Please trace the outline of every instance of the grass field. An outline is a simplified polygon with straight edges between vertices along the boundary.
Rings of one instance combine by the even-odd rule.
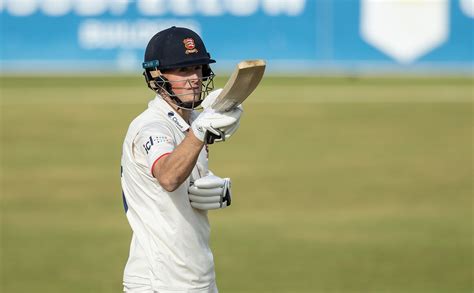
[[[245,112],[239,132],[226,143],[210,146],[210,167],[216,174],[233,179],[234,202],[231,208],[210,213],[213,248],[220,292],[473,292],[473,220],[472,216],[473,168],[473,78],[267,78],[245,105]],[[129,122],[144,109],[152,95],[139,77],[1,77],[1,292],[120,292],[123,268],[127,258],[131,232],[123,212],[119,178],[121,144]],[[217,85],[221,87],[226,79],[217,79]]]

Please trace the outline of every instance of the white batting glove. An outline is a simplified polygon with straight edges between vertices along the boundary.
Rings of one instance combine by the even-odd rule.
[[[232,136],[237,130],[240,126],[240,118],[237,122],[230,126],[226,128],[220,129],[221,130],[223,134],[221,137],[215,138],[210,142],[219,142],[224,141]],[[209,143],[209,140],[208,141]]]
[[[231,111],[222,113],[214,111],[213,109],[208,108],[203,111],[193,122],[191,125],[192,130],[195,136],[200,140],[204,142],[207,141],[208,136],[212,134],[220,141],[229,138],[237,129],[239,125],[240,118],[242,114],[243,110],[241,108],[237,108]]]
[[[230,178],[221,178],[217,176],[213,175],[208,175],[197,180],[190,186],[188,190],[190,202],[192,207],[197,209],[204,210],[210,210],[224,208],[231,205],[231,182]]]
[[[240,125],[240,118],[243,114],[244,110],[240,104],[237,108],[241,111],[230,111],[222,114],[229,115],[233,117],[238,121],[233,124],[227,127],[221,127],[217,129],[219,133],[218,135],[214,134],[209,134],[207,138],[206,137],[206,142],[210,144],[216,142],[224,141],[230,137],[236,132]],[[223,89],[220,88],[210,92],[204,100],[201,105],[205,109],[211,109],[211,106],[215,101]]]

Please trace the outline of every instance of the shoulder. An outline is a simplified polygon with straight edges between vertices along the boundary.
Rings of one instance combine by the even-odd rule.
[[[158,135],[169,136],[169,137],[173,136],[173,133],[171,127],[166,122],[162,121],[152,121],[141,126],[138,132],[140,136]]]
[[[170,131],[170,125],[168,121],[163,116],[159,115],[153,111],[147,109],[139,115],[131,122],[130,127],[138,131],[147,130],[159,130]]]
[[[154,136],[166,136],[172,138],[172,131],[170,126],[168,122],[164,119],[156,115],[147,109],[139,115],[130,123],[126,136],[126,141],[129,141],[129,143],[133,143],[138,139],[145,137]]]

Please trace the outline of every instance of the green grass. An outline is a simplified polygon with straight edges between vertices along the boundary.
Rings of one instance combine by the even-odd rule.
[[[472,198],[473,184],[473,78],[265,78],[253,96],[244,104],[245,112],[239,132],[226,143],[213,145],[210,149],[210,165],[215,174],[233,179],[234,202],[231,208],[210,213],[218,285],[221,292],[473,292]],[[140,77],[1,77],[1,292],[120,292],[123,268],[127,258],[131,232],[122,209],[119,175],[122,140],[130,121],[145,108],[152,95]],[[221,87],[226,79],[218,79],[216,84]]]

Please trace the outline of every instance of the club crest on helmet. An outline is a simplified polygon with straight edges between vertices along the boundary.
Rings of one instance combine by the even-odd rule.
[[[199,51],[195,48],[195,44],[193,39],[191,38],[187,38],[183,40],[183,43],[186,49],[185,53],[188,54],[192,53],[196,53]]]

